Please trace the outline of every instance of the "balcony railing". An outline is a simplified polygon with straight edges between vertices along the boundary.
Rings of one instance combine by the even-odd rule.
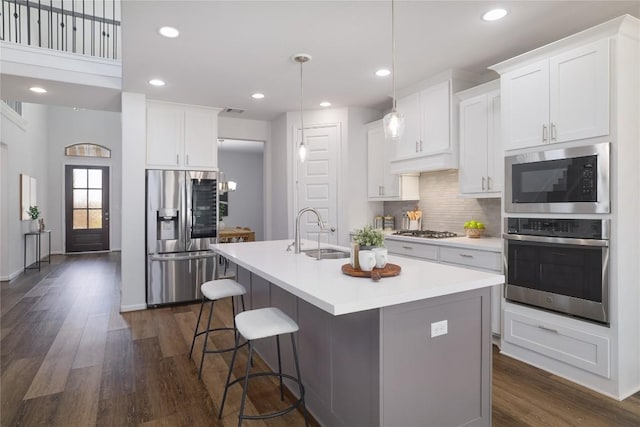
[[[0,38],[5,41],[40,47],[116,60],[120,59],[120,39],[121,35],[120,18],[120,0],[2,0]]]

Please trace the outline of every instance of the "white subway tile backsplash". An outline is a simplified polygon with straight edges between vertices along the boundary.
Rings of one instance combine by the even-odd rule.
[[[474,219],[485,223],[486,227],[485,236],[499,237],[501,233],[501,202],[499,198],[482,199],[464,198],[459,198],[458,175],[458,170],[441,171],[422,173],[420,177],[420,202],[384,202],[384,208],[385,214],[392,215],[396,217],[396,227],[400,225],[403,211],[419,209],[423,212],[422,228],[441,231],[449,231],[464,235],[464,222]]]

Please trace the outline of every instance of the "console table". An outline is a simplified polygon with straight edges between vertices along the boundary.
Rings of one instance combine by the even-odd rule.
[[[24,234],[24,252],[23,256],[24,262],[24,271],[31,269],[37,269],[40,271],[42,261],[41,260],[41,237],[43,234],[47,234],[48,240],[48,246],[49,250],[46,263],[51,263],[51,230],[42,230],[44,231],[28,232]],[[34,236],[36,245],[36,249],[37,257],[36,261],[32,267],[27,267],[26,260],[27,245],[27,241],[29,236]]]

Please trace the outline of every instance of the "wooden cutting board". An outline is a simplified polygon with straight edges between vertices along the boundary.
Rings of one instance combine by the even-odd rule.
[[[359,269],[355,269],[349,264],[344,264],[342,267],[342,273],[355,277],[363,277],[370,278],[373,272],[380,274],[380,277],[390,277],[399,275],[401,271],[401,267],[398,265],[390,263],[387,263],[385,267],[380,269],[375,267],[373,271],[364,271]]]

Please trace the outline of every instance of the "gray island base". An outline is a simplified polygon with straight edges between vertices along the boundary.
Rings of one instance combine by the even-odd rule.
[[[444,427],[449,426],[491,426],[491,286],[501,282],[504,276],[479,273],[482,279],[489,278],[486,286],[477,286],[473,289],[337,315],[306,301],[308,288],[299,292],[275,279],[275,271],[263,271],[260,265],[252,267],[235,251],[225,245],[214,245],[215,250],[235,263],[236,279],[247,288],[246,306],[253,309],[269,306],[278,307],[299,323],[298,340],[299,356],[308,409],[322,426]],[[256,341],[256,350],[272,368],[277,366],[275,338]],[[429,269],[442,269],[435,263],[396,258],[392,261],[408,268],[423,268],[423,281],[429,281]],[[345,281],[341,286],[380,286],[386,279],[376,284],[368,279],[335,276],[337,280]],[[283,346],[283,372],[294,373],[292,354],[288,346]],[[345,260],[324,260],[314,262],[338,269]],[[296,395],[297,387],[287,383],[289,390]]]

